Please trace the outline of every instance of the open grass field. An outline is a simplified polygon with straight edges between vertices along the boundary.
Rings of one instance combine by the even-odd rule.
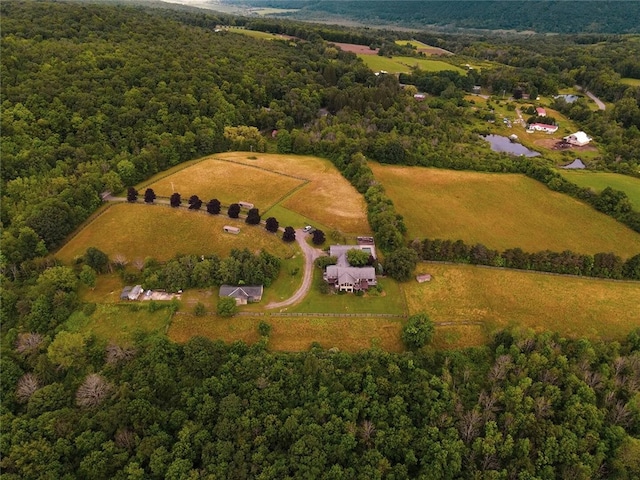
[[[225,206],[240,201],[246,201],[254,204],[262,212],[272,206],[288,193],[305,184],[304,180],[256,168],[252,165],[243,165],[214,158],[208,158],[190,165],[169,175],[162,173],[157,176],[157,181],[153,178],[144,183],[159,196],[170,197],[173,192],[180,192],[185,203],[191,195],[197,195],[205,202],[217,197]]]
[[[239,152],[226,152],[213,157],[252,166],[278,174],[285,174],[304,179],[308,182],[296,190],[290,192],[277,204],[320,225],[346,233],[365,235],[371,232],[366,213],[366,205],[364,199],[338,171],[330,161],[316,157],[288,155]],[[260,210],[264,218],[271,216],[270,210]],[[256,159],[248,159],[249,155]]]
[[[422,52],[428,55],[452,55],[452,52],[450,52],[441,48],[429,45],[424,43],[417,40],[396,40],[395,43],[399,45],[406,45],[408,44],[416,47],[417,51]]]
[[[382,165],[370,162],[375,177],[382,183],[398,212],[404,216],[409,238],[422,238],[461,239],[470,244],[481,243],[490,248],[502,250],[515,247],[531,252],[547,249],[560,252],[567,249],[581,253],[614,252],[625,259],[640,252],[640,235],[611,218],[566,195],[552,191],[540,183],[521,175],[495,174],[415,167],[403,167]]]
[[[640,86],[640,79],[632,78],[623,78],[619,81],[624,84],[634,86]]]
[[[411,315],[424,310],[434,322],[482,322],[486,333],[507,327],[529,328],[537,332],[546,331],[557,331],[562,335],[574,337],[588,337],[596,339],[619,340],[634,328],[640,327],[640,282],[618,282],[595,279],[549,275],[533,272],[485,268],[468,265],[448,265],[422,262],[418,267],[418,273],[431,273],[434,280],[422,284],[412,281],[402,284]]]
[[[288,37],[280,35],[265,32],[234,27],[229,27],[228,31],[232,33],[240,34],[254,38],[259,39],[269,40],[280,39],[284,39]],[[266,13],[262,13],[262,15],[266,15]]]
[[[170,320],[170,311],[165,308],[151,312],[147,307],[148,303],[136,305],[97,304],[95,313],[89,316],[81,312],[74,312],[65,324],[65,329],[74,332],[93,334],[100,339],[114,342],[120,345],[131,343],[135,334],[140,333],[165,332]]]
[[[200,317],[189,315],[174,315],[168,332],[169,338],[178,342],[185,342],[195,335],[204,336],[213,339],[221,339],[227,342],[241,340],[251,344],[259,340],[258,325],[262,320],[272,326],[269,344],[269,349],[277,351],[307,351],[313,342],[317,342],[326,349],[336,347],[344,351],[353,352],[374,347],[393,352],[403,351],[404,347],[400,340],[400,336],[403,320],[399,319],[356,317],[349,318],[327,317],[285,317],[273,315],[263,317],[251,316],[238,316],[226,319],[211,315]]]
[[[375,55],[369,55],[359,54],[358,57],[362,59],[365,64],[371,69],[375,71],[379,71],[383,70],[389,73],[403,73],[410,72],[413,67],[417,67],[424,71],[433,72],[448,70],[456,71],[460,73],[465,74],[464,70],[456,66],[440,60],[436,60],[401,56],[391,58]]]
[[[566,178],[572,182],[582,187],[590,188],[597,192],[601,191],[608,187],[625,192],[635,210],[640,211],[640,179],[620,174],[605,172],[591,172],[583,171],[561,170],[560,173]]]
[[[69,264],[75,258],[83,255],[87,248],[96,247],[110,256],[121,253],[129,261],[146,258],[150,256],[162,261],[169,259],[179,253],[205,255],[214,253],[224,257],[234,248],[248,248],[253,251],[263,249],[281,258],[292,257],[298,249],[297,245],[286,244],[277,236],[269,234],[262,226],[248,226],[241,220],[233,220],[224,215],[209,215],[204,212],[194,212],[183,208],[177,209],[159,205],[131,204],[114,204],[114,205],[81,230],[57,252],[56,257]],[[222,229],[225,224],[240,226],[241,232],[237,235],[224,233]]]

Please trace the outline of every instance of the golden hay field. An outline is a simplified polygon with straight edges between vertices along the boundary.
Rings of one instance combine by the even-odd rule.
[[[370,162],[375,176],[384,186],[399,213],[404,216],[409,238],[422,238],[461,239],[470,244],[481,243],[490,248],[502,250],[515,247],[531,252],[547,249],[554,251],[570,250],[581,253],[614,252],[624,258],[640,253],[640,235],[613,219],[566,195],[552,191],[542,184],[525,176],[513,174],[495,174],[416,167],[387,166]]]
[[[317,342],[324,348],[336,347],[342,350],[352,352],[374,347],[394,352],[404,351],[400,338],[402,323],[401,319],[355,317],[351,318],[323,317],[282,317],[272,316],[260,317],[238,316],[228,319],[210,315],[198,317],[188,314],[174,316],[168,334],[170,339],[177,342],[185,342],[194,336],[198,335],[230,342],[241,340],[251,344],[259,340],[258,325],[262,320],[272,326],[268,348],[278,351],[307,351],[313,342]]]
[[[215,197],[225,205],[242,201],[253,203],[262,212],[272,206],[288,193],[305,183],[303,180],[271,172],[252,166],[246,166],[233,162],[229,162],[213,158],[207,158],[169,175],[160,174],[144,184],[160,196],[169,197],[174,192],[180,192],[185,203],[191,195],[198,195],[205,203]],[[245,157],[250,154],[244,153]]]
[[[537,332],[546,331],[556,331],[565,336],[610,339],[622,339],[631,329],[640,327],[640,282],[619,282],[597,279],[550,275],[540,273],[503,269],[493,269],[467,265],[448,265],[432,263],[420,263],[416,272],[433,274],[433,280],[422,284],[412,281],[402,284],[410,314],[424,311],[436,322],[482,322],[488,332],[508,327],[530,328]]]
[[[215,254],[226,257],[233,248],[248,248],[254,251],[262,249],[282,258],[288,258],[296,252],[298,245],[286,244],[281,241],[279,236],[268,233],[263,226],[248,226],[241,220],[233,220],[224,215],[210,215],[202,211],[198,212],[190,211],[184,208],[175,209],[167,206],[123,203],[113,205],[83,228],[57,252],[56,256],[65,262],[71,262],[75,258],[83,255],[87,248],[96,247],[110,256],[121,253],[129,261],[151,257],[164,261],[178,254],[196,254],[200,255]],[[241,233],[237,235],[224,233],[222,229],[225,224],[235,225],[241,228]]]
[[[214,156],[213,158],[228,160],[264,169],[272,172],[285,174],[306,179],[310,182],[294,192],[281,202],[282,206],[318,222],[346,233],[366,234],[371,232],[366,213],[366,205],[364,199],[339,172],[329,161],[318,157],[240,152],[226,152]],[[256,159],[248,159],[249,155]]]

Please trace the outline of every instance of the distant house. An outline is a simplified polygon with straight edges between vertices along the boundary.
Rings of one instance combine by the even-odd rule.
[[[134,301],[138,299],[144,290],[141,285],[137,285],[133,287],[129,286],[125,286],[122,291],[120,296],[120,300]]]
[[[223,227],[223,231],[227,233],[238,234],[240,233],[240,228],[226,225]]]
[[[263,285],[249,286],[245,285],[241,286],[225,285],[221,285],[219,292],[219,297],[230,297],[235,299],[237,305],[243,305],[250,303],[258,302],[261,300],[263,293]]]
[[[431,281],[432,277],[430,274],[421,274],[423,275],[418,275],[416,276],[416,280],[418,283],[422,283]]]
[[[414,94],[414,99],[419,100],[424,100],[426,97],[427,96],[423,93],[418,93]]]
[[[528,129],[535,131],[542,131],[549,134],[554,133],[560,128],[556,125],[552,125],[539,123],[529,124]]]
[[[545,109],[541,107],[537,107],[536,110],[536,112],[537,116],[544,117],[546,117],[546,111]]]
[[[572,145],[577,146],[584,146],[590,143],[591,139],[584,131],[579,131],[563,138],[563,140]]]
[[[250,209],[254,208],[254,204],[252,203],[241,201],[238,202],[238,204],[241,208]]]
[[[370,287],[377,284],[375,268],[370,266],[362,267],[353,267],[349,265],[347,258],[347,251],[354,249],[358,249],[366,252],[375,259],[376,255],[375,248],[372,241],[370,244],[368,241],[370,237],[361,237],[365,240],[364,244],[354,245],[331,245],[329,251],[329,255],[337,258],[336,265],[331,265],[327,267],[323,275],[324,281],[335,287],[336,290],[348,292],[365,291]]]
[[[472,88],[472,92],[475,94],[480,94],[481,92],[482,87],[479,85],[474,85]]]

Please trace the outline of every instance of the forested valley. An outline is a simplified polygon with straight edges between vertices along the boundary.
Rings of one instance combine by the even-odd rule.
[[[563,338],[554,333],[502,332],[487,346],[450,352],[427,348],[395,354],[375,349],[355,354],[315,347],[304,353],[270,352],[268,328],[255,345],[229,344],[197,337],[178,345],[161,335],[139,335],[132,344],[120,345],[63,330],[62,323],[75,311],[91,309],[78,298],[80,265],[62,265],[54,255],[67,236],[99,207],[103,191],[120,192],[174,165],[215,152],[249,148],[328,157],[365,198],[377,245],[390,255],[409,250],[404,223],[367,165],[367,158],[388,163],[523,174],[590,204],[637,230],[640,220],[622,192],[595,194],[560,179],[549,163],[533,164],[490,151],[474,124],[465,95],[476,83],[490,89],[535,88],[548,95],[579,82],[616,104],[605,112],[594,112],[577,103],[567,114],[591,128],[602,146],[599,168],[637,176],[640,146],[640,88],[619,84],[620,75],[638,78],[637,45],[626,45],[622,37],[577,36],[554,39],[536,56],[525,42],[510,44],[501,38],[441,37],[442,45],[469,56],[501,62],[505,66],[466,74],[414,72],[400,78],[375,74],[354,55],[329,43],[351,35],[368,41],[370,32],[172,9],[82,3],[9,1],[2,3],[1,135],[2,163],[1,345],[2,431],[0,449],[2,478],[365,478],[609,478],[630,479],[640,477],[640,329],[618,343]],[[219,24],[295,32],[295,38],[266,41],[218,29]],[[632,278],[640,271],[638,255],[632,263],[616,262],[616,275]],[[435,254],[431,240],[414,245],[426,259]],[[382,45],[400,37],[383,31],[373,39]],[[430,94],[424,102],[415,102],[417,88]]]

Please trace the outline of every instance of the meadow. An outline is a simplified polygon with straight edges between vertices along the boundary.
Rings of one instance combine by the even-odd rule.
[[[178,254],[193,254],[202,255],[215,254],[224,257],[234,248],[240,249],[247,248],[254,251],[263,249],[281,258],[292,257],[298,249],[297,245],[283,243],[279,236],[268,233],[263,226],[248,226],[243,221],[231,219],[224,215],[209,215],[204,211],[196,212],[181,208],[176,209],[161,205],[152,205],[123,203],[113,205],[81,230],[56,253],[56,257],[66,263],[70,263],[76,258],[82,256],[88,247],[96,247],[111,257],[116,254],[121,254],[130,262],[136,259],[152,257],[162,261],[167,260]],[[240,227],[241,231],[238,235],[223,233],[222,228],[227,224]]]
[[[620,82],[627,85],[636,86],[640,86],[640,79],[632,78],[621,78]]]
[[[429,45],[417,40],[396,40],[395,43],[403,46],[408,44],[415,47],[418,52],[422,52],[428,55],[452,55],[452,53],[448,51],[441,48]]]
[[[410,72],[412,68],[416,67],[424,71],[431,72],[437,72],[447,70],[455,71],[464,74],[464,70],[456,66],[440,60],[435,60],[420,58],[399,56],[390,58],[384,56],[359,54],[358,57],[362,59],[365,64],[371,69],[375,71],[379,71],[383,70],[389,73],[405,73]]]
[[[434,263],[420,263],[417,273],[430,273],[433,277],[432,281],[419,284],[413,280],[402,284],[410,314],[426,311],[434,322],[451,322],[459,325],[465,322],[480,322],[488,334],[499,329],[513,327],[532,330],[536,332],[555,331],[564,336],[611,340],[620,340],[634,328],[640,327],[640,282],[627,282],[542,274],[544,273],[490,268],[468,265],[449,265]]]
[[[153,177],[142,186],[137,187],[141,193],[145,187],[152,188],[158,196],[170,197],[174,192],[180,192],[185,203],[191,195],[197,195],[205,202],[215,197],[225,205],[241,201],[246,201],[252,203],[263,212],[272,206],[288,193],[304,184],[306,180],[277,173],[270,172],[252,165],[244,165],[215,158],[207,158],[201,161],[189,165],[168,175],[163,173]]]
[[[226,319],[210,315],[201,317],[185,314],[174,316],[168,331],[169,338],[174,341],[185,342],[190,338],[197,335],[229,342],[241,340],[251,344],[259,340],[258,327],[261,320],[271,325],[272,329],[268,345],[270,350],[281,351],[307,351],[315,342],[328,349],[334,347],[349,352],[354,352],[374,347],[393,352],[399,352],[405,350],[400,338],[403,320],[398,318],[351,317],[283,316],[272,315],[264,316],[238,316]]]
[[[291,191],[276,204],[298,214],[302,217],[327,227],[326,233],[331,229],[336,229],[344,233],[365,235],[371,232],[366,215],[366,205],[364,199],[350,183],[344,178],[330,161],[316,157],[304,156],[239,152],[228,152],[215,155],[213,159],[221,159],[254,167],[266,173],[281,174],[299,178],[308,183]],[[260,210],[264,218],[271,216],[270,209]],[[256,195],[256,204],[260,203]]]
[[[640,211],[640,179],[630,176],[607,172],[593,172],[569,170],[563,170],[559,172],[567,179],[581,187],[585,187],[590,188],[599,193],[607,187],[625,192],[635,210]]]
[[[470,244],[481,243],[490,248],[502,250],[517,247],[530,252],[547,249],[560,252],[566,250],[589,254],[601,252],[614,252],[625,259],[640,252],[640,235],[611,218],[566,195],[552,191],[542,184],[525,176],[512,174],[495,174],[416,167],[403,167],[383,165],[369,162],[375,176],[380,181],[407,225],[409,239],[422,238],[461,239]]]

